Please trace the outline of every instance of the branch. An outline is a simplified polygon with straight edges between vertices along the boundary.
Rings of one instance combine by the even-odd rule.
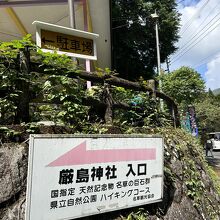
[[[173,100],[173,99],[168,96],[160,91],[154,90],[151,88],[138,82],[134,82],[118,77],[109,74],[103,73],[92,72],[80,71],[81,72],[75,71],[69,71],[68,69],[62,68],[56,70],[58,71],[54,71],[54,67],[52,66],[47,66],[37,62],[31,62],[31,66],[34,71],[39,73],[46,74],[60,75],[62,74],[70,78],[80,78],[86,80],[104,84],[105,82],[111,85],[118,86],[128,89],[131,89],[137,91],[149,92],[153,94],[157,97],[163,99],[168,105],[174,118],[174,120],[176,123],[178,127],[180,123],[178,117],[178,109],[176,104]],[[51,68],[51,71],[45,71],[46,68],[49,69]]]

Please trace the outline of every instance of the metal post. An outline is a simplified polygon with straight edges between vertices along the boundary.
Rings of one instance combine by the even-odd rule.
[[[74,0],[68,0],[69,11],[70,25],[71,28],[76,29],[75,15]],[[90,61],[88,60],[86,60],[86,71],[90,72]],[[87,88],[90,88],[91,86],[91,82],[89,81],[87,81]],[[73,62],[74,61],[78,59],[73,58]],[[88,31],[87,29],[86,31]],[[87,20],[87,17],[86,18]]]
[[[169,57],[166,59],[167,69],[168,75],[170,73],[169,62]]]
[[[157,56],[157,64],[158,74],[160,77],[161,73],[161,69],[160,56],[159,39],[158,26],[158,22],[157,18],[155,23],[156,37],[156,42]],[[160,84],[160,88],[161,90],[161,86]]]
[[[159,40],[158,25],[158,20],[159,16],[157,15],[156,10],[154,14],[151,14],[151,16],[154,20],[155,18],[155,24],[156,38],[156,42],[157,58],[157,69],[159,77],[161,76],[161,68],[160,55]],[[164,107],[163,102],[164,101],[160,100],[160,105],[162,112],[164,109]],[[159,82],[159,91],[162,92],[162,83],[160,79]]]
[[[70,27],[74,29],[76,29],[75,14],[74,0],[68,0],[69,11],[69,15]],[[73,61],[78,63],[78,60],[77,59],[73,57],[72,59]]]
[[[74,4],[74,0],[68,0],[69,12],[70,23],[70,27],[75,29],[76,28],[75,17],[75,11]]]
[[[87,31],[92,31],[91,28],[90,24],[88,23],[90,23],[88,19],[88,16],[90,12],[89,11],[89,4],[88,0],[86,1],[84,1],[84,20],[85,18],[84,23],[84,30]],[[85,64],[86,66],[86,71],[89,72],[91,71],[91,61],[87,59],[86,60]],[[87,81],[87,89],[90,89],[92,87],[92,83],[91,81]]]

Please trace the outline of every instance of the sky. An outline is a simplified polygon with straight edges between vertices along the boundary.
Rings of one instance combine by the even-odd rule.
[[[206,88],[212,90],[220,88],[220,4],[219,0],[177,0],[178,4],[178,10],[181,14],[181,20],[180,39],[176,46],[179,48],[176,53],[170,56],[170,67],[171,71],[179,68],[182,66],[188,66],[194,69],[201,74],[206,83]]]

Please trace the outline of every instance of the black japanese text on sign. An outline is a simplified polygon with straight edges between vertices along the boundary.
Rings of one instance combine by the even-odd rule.
[[[93,45],[94,43],[92,39],[88,39],[65,34],[46,30],[41,29],[41,48],[48,49],[50,49],[72,53],[87,55],[93,56],[94,54],[94,49]]]

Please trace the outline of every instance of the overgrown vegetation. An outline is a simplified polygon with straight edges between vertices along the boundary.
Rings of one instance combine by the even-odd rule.
[[[205,93],[205,82],[200,75],[200,74],[191,68],[187,67],[182,67],[179,69],[174,71],[169,74],[163,74],[161,78],[162,82],[162,88],[165,93],[170,95],[171,97],[175,99],[179,106],[183,108],[189,106],[187,105],[191,105],[197,100]]]
[[[219,216],[220,212],[217,203],[216,206],[212,203],[212,197],[210,193],[210,189],[213,183],[218,193],[220,193],[219,189],[219,185],[216,181],[215,175],[211,167],[209,167],[205,159],[203,148],[200,144],[198,139],[195,138],[181,130],[172,131],[172,135],[167,135],[170,133],[165,130],[161,131],[166,133],[167,138],[166,141],[167,145],[174,144],[175,149],[166,149],[170,155],[170,160],[174,159],[182,160],[183,167],[182,165],[183,184],[185,184],[187,188],[187,196],[193,200],[194,207],[201,211],[207,208],[207,214],[208,212],[211,219],[215,219]],[[213,182],[206,182],[203,177],[204,172],[212,173],[211,177],[213,178]],[[174,173],[172,174],[177,177],[175,178],[180,178]]]
[[[220,115],[220,95],[214,95],[210,89],[207,93],[205,90],[205,82],[202,78],[200,74],[191,68],[187,67],[182,67],[179,69],[174,71],[169,74],[165,74],[161,77],[162,83],[163,91],[175,100],[179,108],[179,112],[183,112],[185,116],[189,106],[194,106],[195,108],[196,119],[197,125],[201,134],[205,132],[216,132],[220,130],[220,123],[219,119]]]
[[[219,118],[220,114],[220,96],[214,96],[212,92],[210,90],[208,93],[204,94],[200,100],[197,100],[197,102],[195,102],[195,106],[197,114],[197,117],[199,122],[199,126],[200,130],[206,130],[206,132],[216,132],[220,131],[220,122]]]
[[[217,203],[215,206],[212,202],[212,196],[214,196],[210,194],[210,190],[212,183],[220,196],[219,184],[216,180],[216,176],[211,167],[207,163],[204,155],[203,148],[200,144],[198,140],[190,135],[181,130],[177,130],[170,132],[166,129],[162,129],[161,131],[166,137],[166,145],[169,146],[173,145],[174,149],[166,148],[166,150],[168,157],[165,157],[165,161],[167,158],[169,161],[176,160],[182,160],[182,173],[180,170],[176,173],[171,172],[172,180],[179,181],[182,175],[182,184],[186,185],[187,191],[187,196],[192,199],[194,207],[198,209],[199,212],[204,212],[204,208],[209,214],[210,219],[217,219],[220,213]],[[203,177],[205,172],[211,173],[211,175],[213,182],[207,182]],[[168,165],[167,169],[171,170]]]
[[[119,103],[121,108],[115,108],[112,125],[120,127],[121,133],[129,134],[134,133],[154,134],[158,133],[163,135],[165,139],[165,166],[164,170],[165,176],[165,185],[168,191],[175,189],[177,182],[186,190],[182,193],[192,200],[193,206],[200,212],[206,212],[206,218],[214,219],[220,215],[218,205],[211,191],[214,187],[219,191],[219,187],[217,182],[203,180],[203,175],[207,170],[214,179],[213,173],[206,163],[203,154],[203,150],[197,140],[180,129],[174,129],[170,126],[172,123],[172,119],[169,113],[160,110],[158,99],[142,91],[135,91],[121,87],[109,85],[107,80],[100,83],[96,83],[89,91],[85,87],[85,82],[82,78],[74,79],[68,76],[73,71],[80,73],[84,69],[80,68],[67,57],[56,54],[45,54],[41,52],[37,52],[35,46],[31,44],[29,38],[22,41],[15,41],[11,43],[1,43],[0,46],[0,77],[1,81],[0,86],[1,95],[0,100],[0,111],[1,109],[0,122],[2,125],[0,128],[1,135],[5,135],[10,138],[20,136],[19,132],[3,125],[12,124],[16,122],[17,112],[23,91],[20,85],[25,82],[28,87],[28,101],[30,109],[29,120],[23,123],[25,130],[29,133],[39,133],[39,128],[38,121],[51,121],[58,125],[64,125],[72,128],[72,133],[105,133],[108,129],[105,124],[106,120],[105,116],[106,106],[106,92],[111,98],[110,102],[116,99],[115,106]],[[129,220],[134,219],[148,219],[150,215],[154,214],[160,217],[166,214],[169,204],[158,204],[153,208],[145,208],[126,214],[124,218]],[[31,49],[32,54],[39,63],[36,69],[31,69],[29,75],[24,74],[20,68],[20,51],[28,47]],[[177,171],[173,166],[177,160],[180,163]],[[44,69],[43,73],[37,71],[39,67]],[[104,71],[99,69],[98,74],[102,75]],[[111,70],[106,70],[107,74],[111,74]],[[145,81],[141,82],[145,87]]]
[[[76,79],[71,78],[71,72],[78,73],[84,70],[65,55],[61,56],[56,53],[44,53],[40,50],[37,51],[35,46],[31,42],[29,35],[22,40],[3,43],[0,43],[0,57],[1,61],[0,68],[0,80],[1,78],[0,89],[1,93],[0,100],[0,108],[1,112],[0,119],[0,124],[11,124],[23,122],[27,123],[41,121],[53,121],[55,124],[71,126],[80,132],[84,132],[88,133],[93,132],[92,124],[96,123],[99,124],[106,122],[105,114],[106,108],[106,99],[108,95],[111,100],[115,100],[123,107],[113,109],[115,114],[113,124],[118,125],[125,124],[132,125],[160,126],[172,123],[168,112],[161,112],[158,106],[158,100],[149,96],[147,92],[137,92],[120,87],[108,85],[107,81],[96,84],[89,90],[85,89],[86,81],[80,78]],[[35,61],[35,66],[22,67],[22,60],[21,56],[24,56],[23,51],[27,50],[31,52],[31,59]],[[97,69],[96,74],[102,78],[104,73],[106,75],[116,74],[108,69],[105,70]],[[25,113],[24,105],[28,105],[29,111]],[[21,115],[27,114],[27,117],[19,118],[19,111]],[[143,81],[143,86],[147,83]],[[27,99],[26,103],[22,102]],[[37,71],[41,68],[41,72]]]

